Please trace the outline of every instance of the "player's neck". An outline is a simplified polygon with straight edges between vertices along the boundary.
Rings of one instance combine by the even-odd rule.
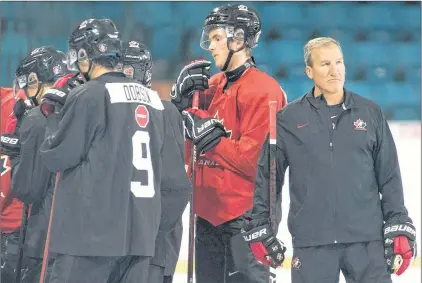
[[[236,54],[232,56],[231,63],[230,62],[229,66],[226,71],[232,71],[238,68],[244,64],[246,63],[249,58],[244,54]],[[238,55],[240,56],[235,56]]]
[[[43,85],[40,90],[39,96],[38,94],[36,98],[36,99],[39,105],[40,103],[41,105],[41,101],[44,95],[47,91],[48,90],[52,87],[54,86],[50,85]]]
[[[89,75],[90,79],[95,79],[106,73],[113,72],[113,70],[107,68],[102,66],[94,66]]]

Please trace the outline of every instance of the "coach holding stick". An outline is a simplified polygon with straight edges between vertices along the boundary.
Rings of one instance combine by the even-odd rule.
[[[316,282],[333,283],[338,282],[341,269],[348,282],[367,283],[391,283],[391,273],[402,274],[410,265],[416,254],[416,232],[404,204],[403,189],[395,144],[387,122],[378,105],[344,88],[345,66],[340,44],[333,39],[324,37],[310,40],[304,47],[304,56],[307,76],[314,82],[314,87],[305,95],[291,103],[277,114],[277,178],[280,197],[286,169],[290,166],[290,209],[288,217],[288,227],[293,240],[292,283],[310,283]],[[248,217],[250,221],[244,232],[244,239],[250,243],[257,258],[264,262],[269,258],[269,263],[279,262],[268,249],[276,238],[269,227],[268,140],[262,150],[255,182],[254,205]]]

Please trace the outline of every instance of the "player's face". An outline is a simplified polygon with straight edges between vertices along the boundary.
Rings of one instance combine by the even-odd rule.
[[[27,89],[28,95],[29,97],[33,97],[37,95],[38,94],[39,82],[36,74],[35,73],[31,73],[28,77],[28,84]],[[31,77],[32,75],[32,79]]]
[[[337,45],[333,44],[329,44],[329,45],[313,49],[311,54],[312,62],[312,66],[306,66],[306,72],[309,78],[313,80],[315,85],[325,94],[335,94],[342,93],[345,80],[345,67],[343,59],[343,55],[340,49]]]
[[[33,97],[37,95],[38,87],[39,86],[37,86],[33,85],[35,86],[30,86],[27,88],[28,94],[29,97]]]
[[[208,49],[212,55],[215,62],[217,68],[221,69],[223,68],[227,58],[229,51],[227,47],[227,38],[226,33],[224,28],[217,28],[210,31],[209,36],[209,42],[210,44]]]

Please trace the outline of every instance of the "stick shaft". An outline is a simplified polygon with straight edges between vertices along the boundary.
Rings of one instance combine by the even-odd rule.
[[[192,192],[190,198],[190,206],[189,223],[189,227],[188,260],[188,270],[187,283],[193,283],[193,262],[195,246],[194,244],[195,240],[195,224],[194,203],[194,199],[195,185],[196,177],[195,170],[197,155],[197,148],[194,144],[192,149],[191,166],[191,176]],[[199,91],[195,91],[193,95],[192,106],[193,109],[199,109]]]

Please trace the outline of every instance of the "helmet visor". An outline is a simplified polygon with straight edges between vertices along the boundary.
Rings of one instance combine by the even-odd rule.
[[[211,45],[216,46],[222,45],[226,45],[227,43],[227,39],[233,37],[233,27],[226,25],[216,24],[214,25],[208,25],[204,27],[202,33],[200,41],[200,47],[205,50],[209,50]]]
[[[85,49],[82,48],[77,51],[76,49],[71,49],[67,52],[66,57],[67,66],[69,71],[74,72],[79,72],[79,65],[78,63],[88,59],[88,55]]]
[[[79,71],[77,63],[77,51],[74,49],[72,49],[67,52],[66,57],[67,66],[68,70],[72,72],[76,72]]]
[[[37,95],[39,84],[40,83],[38,79],[38,77],[36,73],[33,72],[28,75],[21,75],[15,78],[13,82],[13,94],[16,99],[25,97],[25,96],[29,97]],[[23,97],[22,94],[26,94]]]

